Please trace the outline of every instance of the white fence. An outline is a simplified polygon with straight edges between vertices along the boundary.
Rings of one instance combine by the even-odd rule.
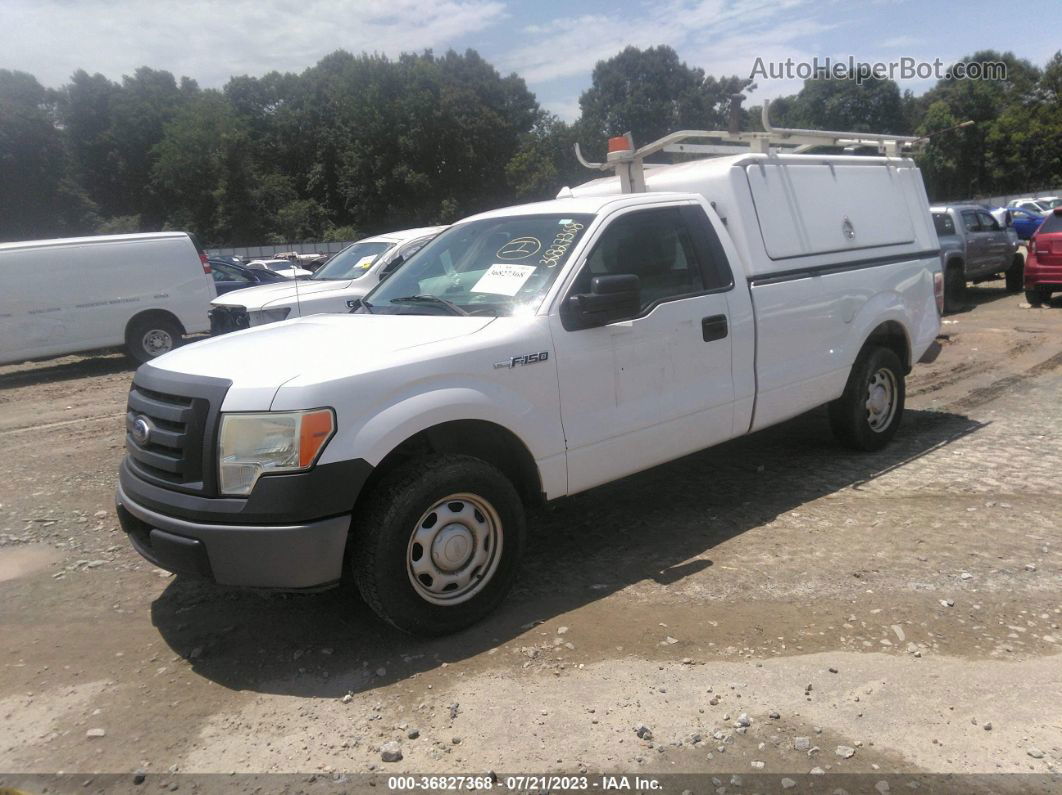
[[[207,249],[208,256],[225,255],[237,256],[245,261],[256,259],[271,258],[275,253],[294,252],[302,254],[334,254],[349,245],[354,241],[331,241],[325,242],[296,243],[292,242],[272,244],[259,246],[211,248]]]

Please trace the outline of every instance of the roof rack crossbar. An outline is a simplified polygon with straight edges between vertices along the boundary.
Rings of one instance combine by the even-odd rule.
[[[635,150],[628,132],[631,149],[610,152],[606,163],[589,162],[583,157],[579,144],[575,144],[575,156],[585,168],[604,171],[614,170],[619,174],[624,192],[641,192],[645,190],[642,164],[645,158],[660,151],[708,155],[709,156],[739,154],[750,152],[769,154],[772,149],[798,153],[819,146],[871,147],[888,156],[899,156],[904,150],[917,148],[928,139],[923,137],[888,134],[783,128],[774,127],[769,120],[769,101],[764,101],[761,116],[764,131],[682,130],[674,132]],[[691,144],[689,140],[705,140],[711,143]]]

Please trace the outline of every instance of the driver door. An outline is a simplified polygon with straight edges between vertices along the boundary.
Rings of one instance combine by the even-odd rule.
[[[564,296],[588,292],[591,277],[606,274],[635,274],[640,279],[641,303],[637,316],[595,328],[568,330],[559,312],[551,317],[568,462],[568,493],[574,493],[700,449],[731,437],[734,396],[727,296],[734,283],[717,241],[713,248],[708,237],[715,235],[702,208],[693,204],[634,209],[617,214],[601,232]]]

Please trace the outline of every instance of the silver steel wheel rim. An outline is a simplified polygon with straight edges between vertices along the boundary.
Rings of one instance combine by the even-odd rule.
[[[492,578],[500,562],[503,538],[501,521],[493,506],[483,498],[472,494],[462,493],[448,496],[438,501],[424,513],[413,528],[407,550],[407,571],[411,584],[420,597],[433,604],[452,605],[468,601],[485,588]]]
[[[173,339],[169,332],[162,329],[152,329],[145,333],[142,339],[142,345],[144,350],[152,356],[157,356],[167,352],[173,349]]]
[[[872,431],[880,433],[887,429],[891,423],[896,412],[898,388],[895,376],[889,368],[881,368],[872,375],[868,385],[867,392],[866,406],[868,424]]]

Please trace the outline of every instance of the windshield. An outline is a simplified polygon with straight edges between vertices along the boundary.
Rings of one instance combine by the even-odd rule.
[[[370,312],[397,314],[465,314],[501,316],[536,308],[593,219],[592,215],[556,215],[513,216],[491,218],[457,225],[445,231],[430,242],[366,297]]]
[[[383,253],[390,249],[395,244],[388,242],[360,242],[352,244],[335,255],[310,278],[317,280],[347,280],[359,278],[365,274]]]

